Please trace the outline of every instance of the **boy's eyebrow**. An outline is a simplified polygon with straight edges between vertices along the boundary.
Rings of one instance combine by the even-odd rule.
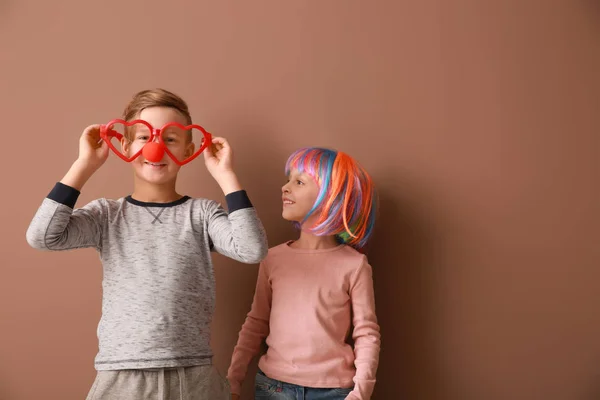
[[[133,126],[134,131],[149,131],[148,127],[144,126],[146,125],[141,125],[137,124]]]
[[[172,127],[168,127],[165,131],[165,133],[186,133],[189,132],[178,127],[176,127],[170,126]]]

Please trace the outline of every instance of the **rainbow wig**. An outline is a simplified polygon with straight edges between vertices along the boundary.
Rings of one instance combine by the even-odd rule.
[[[314,226],[308,231],[318,236],[335,235],[338,242],[349,245],[360,250],[366,245],[372,234],[375,220],[376,208],[376,193],[370,176],[355,160],[345,153],[325,148],[303,148],[293,153],[286,162],[285,172],[288,177],[292,169],[302,173],[306,173],[315,179],[320,189],[315,203],[300,225],[314,214],[318,214],[318,218]]]

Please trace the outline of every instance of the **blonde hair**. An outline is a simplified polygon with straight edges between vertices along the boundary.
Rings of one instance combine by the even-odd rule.
[[[155,89],[150,89],[141,91],[135,94],[130,102],[128,103],[123,112],[123,120],[130,121],[136,118],[144,109],[152,107],[167,107],[175,109],[184,116],[188,125],[192,124],[192,119],[186,102],[179,96],[164,89],[159,88]]]
[[[137,118],[144,109],[152,107],[166,107],[171,108],[179,112],[186,119],[186,125],[192,125],[192,120],[187,103],[179,96],[167,90],[161,88],[143,90],[135,94],[131,100],[124,109],[122,117],[125,121],[131,121]],[[130,129],[126,129],[125,137],[129,140],[132,140],[132,134]],[[188,132],[188,140],[192,142],[192,133],[190,129]]]

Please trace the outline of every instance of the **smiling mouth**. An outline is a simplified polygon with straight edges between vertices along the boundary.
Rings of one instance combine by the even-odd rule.
[[[166,166],[166,163],[157,163],[145,161],[144,164],[148,165],[155,168],[160,168]]]
[[[292,205],[296,203],[290,200],[283,200],[283,204],[284,206],[288,205]]]

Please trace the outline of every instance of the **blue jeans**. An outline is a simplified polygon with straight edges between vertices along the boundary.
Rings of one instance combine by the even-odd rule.
[[[268,377],[259,369],[255,379],[255,400],[265,399],[286,400],[344,400],[354,388],[316,388],[304,387],[275,380]]]

